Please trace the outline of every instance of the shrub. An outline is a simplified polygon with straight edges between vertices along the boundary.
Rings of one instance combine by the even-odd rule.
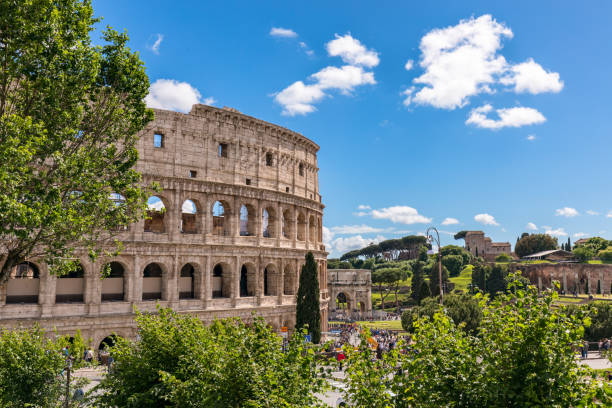
[[[501,253],[503,254],[498,255],[495,259],[496,262],[505,263],[510,262],[512,261],[512,257],[509,255],[505,253]]]

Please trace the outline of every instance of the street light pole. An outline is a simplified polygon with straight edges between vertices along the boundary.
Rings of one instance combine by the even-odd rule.
[[[430,242],[434,241],[438,247],[438,263],[439,285],[439,302],[441,306],[443,303],[443,296],[442,275],[441,252],[440,238],[438,230],[434,227],[429,227],[426,232],[427,241]],[[436,233],[435,237],[433,236],[432,231]]]

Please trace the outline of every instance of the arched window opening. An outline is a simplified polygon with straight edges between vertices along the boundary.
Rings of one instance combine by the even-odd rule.
[[[345,294],[341,292],[341,293],[338,294],[336,298],[336,305],[337,309],[346,309],[347,307],[347,298]]]
[[[248,291],[248,272],[247,268],[244,264],[241,269],[240,282],[240,296],[243,297],[249,296]]]
[[[362,314],[366,312],[366,307],[364,302],[360,301],[359,304],[359,308],[361,314],[362,312]]]
[[[305,164],[301,163],[299,165],[299,176],[304,176],[304,165]]]
[[[306,219],[303,213],[299,213],[298,216],[297,221],[298,227],[297,236],[297,240],[301,241],[305,241],[306,237]]]
[[[198,233],[197,216],[197,206],[193,201],[188,199],[184,201],[182,205],[181,224],[181,232],[188,234],[194,234]]]
[[[274,164],[273,156],[272,152],[267,152],[265,156],[265,157],[266,166],[273,166]]]
[[[180,272],[179,287],[179,299],[191,299],[195,298],[194,283],[195,273],[195,269],[192,265],[188,263],[182,267]]]
[[[84,282],[84,270],[82,265],[78,264],[75,269],[64,275],[60,276],[56,281],[56,303],[79,303],[83,302]]]
[[[111,334],[111,335],[104,338],[100,343],[98,349],[101,350],[105,350],[109,348],[109,347],[113,347],[116,344],[118,336],[114,335],[116,334]]]
[[[229,220],[226,219],[227,211],[226,204],[220,201],[216,201],[213,205],[212,211],[213,219],[213,235],[225,236],[229,235]]]
[[[37,266],[29,262],[24,262],[14,267],[9,276],[9,279],[7,283],[6,304],[31,303],[37,304],[40,285],[40,274]]]
[[[212,286],[212,298],[225,298],[230,297],[230,286],[231,282],[229,280],[231,277],[229,272],[226,273],[225,268],[221,264],[217,264],[213,269]]]
[[[160,197],[154,196],[150,196],[147,202],[147,218],[145,219],[144,232],[165,233],[165,225],[164,218],[166,211],[165,206],[163,202]]]
[[[315,218],[312,214],[309,219],[309,241],[311,242],[315,242],[316,232],[316,227]]]
[[[290,210],[285,210],[282,214],[282,233],[284,238],[291,239],[293,231],[293,221]]]
[[[271,264],[264,268],[264,296],[274,296],[278,295],[278,286],[279,276],[275,266]]]
[[[108,265],[109,269],[109,275],[102,280],[102,288],[101,299],[103,302],[110,301],[124,301],[124,268],[119,262],[112,262]]]
[[[143,275],[143,279],[142,300],[158,300],[162,299],[162,279],[163,271],[160,265],[156,263],[151,263],[144,268]]]
[[[295,295],[296,281],[296,276],[292,269],[291,265],[286,265],[284,272],[284,276],[283,281],[284,285],[283,290],[284,295]]]
[[[252,206],[247,204],[248,205],[242,205],[240,211],[240,236],[251,236],[255,235],[255,212]]]
[[[263,211],[263,218],[262,222],[263,232],[263,237],[270,238],[275,238],[275,226],[276,228],[275,219],[275,214],[273,208],[265,208]]]

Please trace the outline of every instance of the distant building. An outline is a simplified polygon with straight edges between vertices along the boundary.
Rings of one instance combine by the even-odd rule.
[[[467,231],[464,237],[466,249],[475,256],[479,256],[488,261],[494,261],[496,257],[503,253],[510,255],[512,254],[510,242],[492,242],[491,238],[485,236],[484,231]]]
[[[578,246],[583,245],[591,238],[582,238],[578,240],[577,239],[574,243],[574,246]]]
[[[371,283],[371,271],[366,269],[328,269],[327,276],[328,293],[330,294],[329,303],[329,316],[333,319],[356,319],[354,320],[368,319],[372,317]]]
[[[556,249],[552,250],[543,251],[526,256],[520,259],[525,260],[544,260],[556,262],[571,262],[576,260],[575,256],[572,252]]]

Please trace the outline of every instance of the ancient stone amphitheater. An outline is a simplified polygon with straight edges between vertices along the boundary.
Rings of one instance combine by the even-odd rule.
[[[233,109],[194,105],[189,114],[160,110],[155,111],[156,119],[142,131],[138,147],[140,158],[137,166],[147,186],[155,180],[163,190],[149,199],[150,219],[130,226],[120,237],[126,248],[111,264],[111,276],[101,280],[102,261],[92,263],[85,255],[81,259],[81,270],[61,279],[49,274],[46,265],[33,260],[17,267],[8,283],[0,288],[0,326],[30,325],[37,322],[46,329],[56,328],[60,334],[71,334],[79,330],[85,338],[92,338],[94,348],[109,340],[112,333],[126,337],[135,337],[134,308],[144,311],[154,311],[157,304],[197,315],[204,321],[233,316],[249,320],[253,311],[262,316],[275,328],[294,327],[299,272],[308,251],[312,251],[319,266],[322,320],[326,327],[328,297],[325,247],[322,242],[322,226],[323,206],[318,186],[317,145],[298,133],[242,114]]]

